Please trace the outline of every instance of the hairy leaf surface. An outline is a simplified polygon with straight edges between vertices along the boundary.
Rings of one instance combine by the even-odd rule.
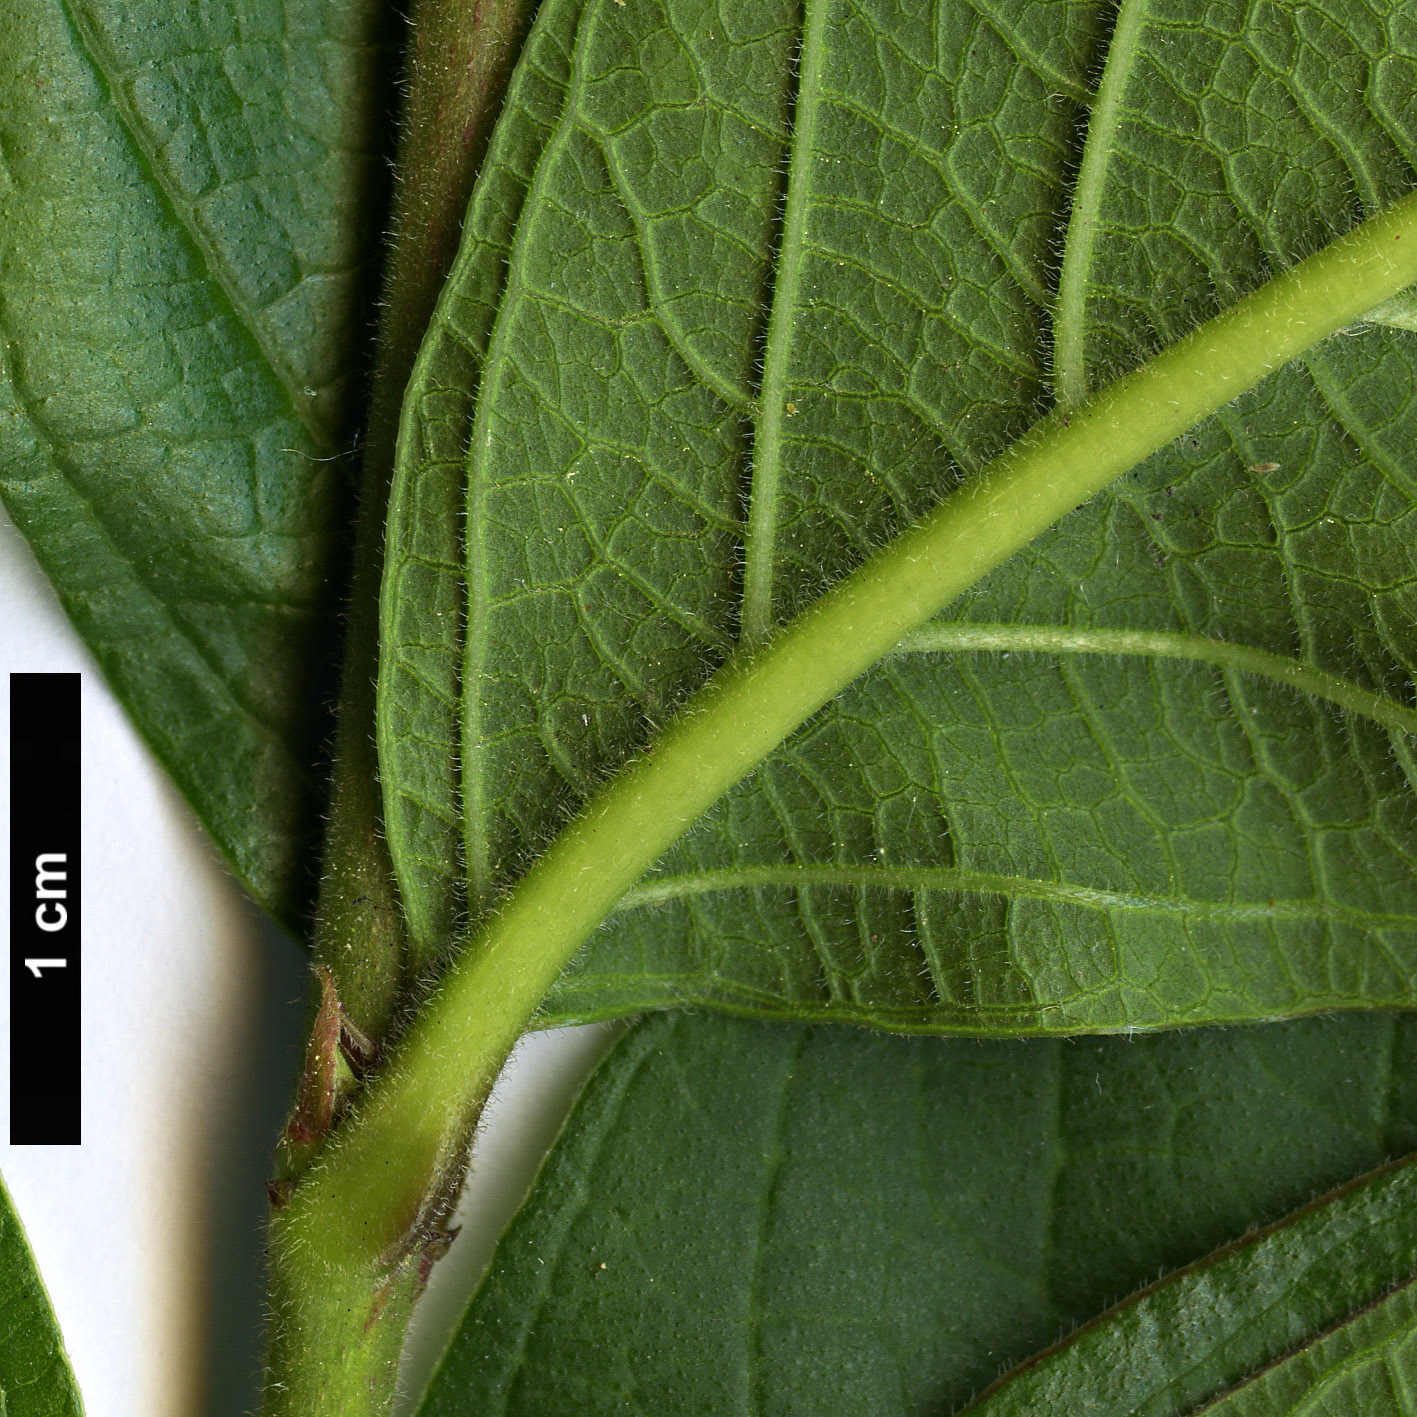
[[[1053,397],[1068,402],[1412,184],[1417,27],[1384,5],[1090,4],[841,4],[729,8],[552,0],[529,43],[469,214],[463,249],[409,391],[389,536],[380,727],[390,839],[413,929],[434,950],[480,913],[556,827],[736,645],[759,639],[1024,430]],[[722,803],[627,900],[550,999],[548,1018],[600,1017],[693,1001],[765,1016],[851,1020],[907,1030],[1062,1031],[1263,1018],[1350,1005],[1411,1003],[1417,928],[1413,786],[1415,359],[1409,331],[1369,323],[1284,370],[1042,538],[825,711]]]
[[[1132,1041],[903,1039],[860,1031],[669,1016],[637,1026],[593,1077],[527,1205],[507,1233],[420,1410],[420,1417],[535,1417],[548,1412],[691,1414],[749,1413],[943,1417],[979,1393],[1001,1370],[1164,1271],[1189,1262],[1417,1142],[1417,1029],[1409,1016],[1309,1020],[1242,1030],[1193,1030]],[[1261,1331],[1186,1349],[1223,1385],[1287,1350],[1285,1318],[1324,1326],[1379,1295],[1417,1262],[1413,1218],[1396,1206],[1389,1233],[1353,1240],[1354,1263],[1318,1256],[1306,1280],[1270,1295],[1279,1311]],[[1051,1411],[1087,1410],[1071,1391]]]
[[[1296,1417],[1317,1411],[1366,1417],[1404,1417],[1417,1411],[1417,1297],[1411,1281],[1368,1311],[1358,1315],[1315,1344],[1294,1353],[1205,1409],[1216,1417]]]
[[[369,94],[378,68],[374,7],[313,0],[247,0],[216,6],[100,0],[17,0],[0,20],[0,492],[119,696],[250,889],[287,920],[297,911],[318,799],[311,781],[322,723],[323,667],[334,652],[332,554],[339,529],[343,476],[332,456],[349,441],[356,367],[350,356],[370,275],[371,197],[378,188]]]
[[[0,1184],[0,1411],[7,1417],[80,1417],[82,1406],[50,1304],[7,1191]]]
[[[1373,1348],[1359,1360],[1376,1367],[1403,1345],[1411,1300],[1385,1301],[1396,1286],[1410,1286],[1417,1264],[1416,1163],[1410,1159],[1352,1185],[1146,1290],[1006,1377],[968,1411],[975,1417],[1026,1417],[1080,1407],[1096,1417],[1167,1417],[1213,1401],[1219,1409],[1236,1383],[1271,1365],[1291,1365],[1323,1380],[1332,1377],[1336,1352],[1347,1358],[1359,1352],[1358,1331],[1368,1334]],[[1328,1331],[1342,1326],[1349,1329],[1349,1339],[1332,1344]],[[1374,1374],[1369,1372],[1353,1386],[1370,1389]],[[1386,1313],[1381,1319],[1362,1313],[1375,1305]]]

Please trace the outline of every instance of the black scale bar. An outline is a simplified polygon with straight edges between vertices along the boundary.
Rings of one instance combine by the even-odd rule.
[[[80,674],[10,673],[10,1144],[77,1144],[81,1141]]]

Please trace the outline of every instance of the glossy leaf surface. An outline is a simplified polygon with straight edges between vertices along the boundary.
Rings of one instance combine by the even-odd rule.
[[[474,197],[461,255],[409,391],[389,534],[380,726],[390,840],[413,930],[435,952],[481,911],[573,809],[738,642],[765,634],[1024,430],[1051,396],[1075,397],[1410,185],[1417,130],[1401,96],[1417,68],[1417,31],[1378,5],[1297,12],[1274,5],[1124,4],[1112,18],[1090,4],[942,5],[928,18],[884,5],[734,9],[557,1],[542,10]],[[551,997],[547,1019],[608,1016],[689,1002],[771,1017],[851,1020],[904,1030],[1067,1031],[1263,1018],[1356,1005],[1409,1003],[1417,937],[1412,739],[1414,372],[1409,331],[1369,325],[1291,365],[1041,539],[832,705],[714,810],[629,898]]]

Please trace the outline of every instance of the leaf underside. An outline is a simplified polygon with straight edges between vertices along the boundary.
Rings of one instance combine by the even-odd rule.
[[[865,1031],[669,1016],[638,1025],[592,1078],[529,1203],[506,1234],[419,1411],[419,1417],[538,1417],[549,1412],[691,1414],[749,1413],[943,1417],[964,1405],[1001,1371],[1117,1299],[1417,1143],[1417,1025],[1410,1016],[1345,1017],[1238,1030],[1192,1030],[1140,1039],[1026,1040],[902,1039]],[[1188,1412],[1377,1299],[1417,1267],[1410,1171],[1371,1181],[1365,1204],[1350,1191],[1345,1214],[1295,1217],[1271,1246],[1288,1249],[1262,1278],[1250,1244],[1251,1287],[1224,1294],[1216,1277],[1236,1252],[1209,1263],[1211,1306],[1153,1360],[1184,1351],[1168,1400],[1146,1407],[1147,1387],[1131,1386],[1117,1412]],[[1052,1392],[1053,1404],[1005,1411],[1082,1412],[1097,1394],[1084,1385]]]
[[[554,0],[540,12],[472,203],[461,253],[409,389],[389,531],[379,717],[388,831],[412,930],[436,953],[482,912],[572,811],[740,641],[789,616],[1017,436],[1060,389],[1094,387],[1413,184],[1417,22],[1378,3],[1313,6],[1166,3],[1086,4],[807,5],[592,4]],[[1417,931],[1413,795],[1414,523],[1417,351],[1407,330],[1367,323],[1286,368],[1043,537],[818,716],[675,847],[602,930],[547,1002],[548,1023],[699,1003],[763,1017],[855,1021],[906,1031],[1063,1032],[1256,1019],[1352,1006],[1412,1004]]]
[[[1282,1417],[1316,1411],[1361,1414],[1365,1417],[1403,1417],[1417,1410],[1414,1394],[1417,1317],[1411,1280],[1390,1296],[1341,1325],[1323,1339],[1277,1361],[1275,1365],[1198,1410],[1206,1413]],[[1140,1409],[1126,1405],[1116,1410],[1132,1413]]]
[[[1285,1359],[1204,1409],[1216,1417],[1297,1417],[1316,1411],[1361,1413],[1366,1417],[1408,1417],[1417,1410],[1417,1295],[1411,1281],[1403,1288],[1335,1330],[1322,1341]]]
[[[49,1301],[7,1191],[0,1183],[0,1412],[7,1417],[80,1417],[82,1407]]]
[[[1075,399],[1414,184],[1417,19],[1376,0],[938,4],[547,0],[516,77],[406,409],[390,524],[379,729],[389,832],[411,928],[432,952],[446,950],[586,798],[742,640],[762,637],[980,467],[1057,399]],[[988,1033],[1115,1030],[1414,1003],[1414,524],[1417,351],[1410,297],[1276,375],[1039,540],[820,715],[714,811],[621,906],[547,1003],[546,1022],[697,1004],[767,1018]],[[903,1040],[809,1027],[660,1019],[636,1030],[597,1077],[441,1370],[423,1412],[950,1412],[1026,1354],[1145,1282],[1417,1143],[1417,1032],[1388,1015],[1130,1042]],[[319,792],[314,783],[354,377],[380,142],[369,101],[382,60],[375,7],[293,0],[134,8],[124,0],[16,0],[0,16],[0,492],[129,711],[251,890],[287,921],[299,917]],[[1344,1412],[1408,1412],[1413,1322],[1411,1226],[1399,1214],[1363,1262],[1211,1348],[1166,1400],[1277,1415],[1319,1399]],[[9,1414],[79,1409],[19,1227],[2,1209],[0,1391]],[[1099,1321],[1094,1337],[1201,1282],[1194,1274]],[[989,1401],[1023,1411],[1022,1376]]]
[[[0,19],[0,492],[117,694],[250,890],[288,923],[300,915],[321,795],[314,782],[330,665],[336,646],[334,571],[348,476],[337,455],[349,442],[360,370],[349,355],[364,315],[380,180],[372,95],[382,64],[380,6],[316,0],[246,0],[210,8],[109,0],[16,0]]]
[[[1246,1388],[1292,1391],[1310,1400],[1319,1386],[1330,1386],[1330,1400],[1351,1385],[1340,1401],[1365,1413],[1389,1410],[1357,1399],[1376,1374],[1337,1374],[1338,1363],[1381,1364],[1410,1339],[1410,1286],[1417,1271],[1416,1161],[1411,1158],[1350,1185],[1260,1233],[1251,1233],[1198,1264],[1169,1277],[1086,1326],[1005,1378],[969,1410],[970,1417],[1033,1417],[1074,1406],[1096,1417],[1165,1417],[1201,1406],[1207,1411],[1257,1400]],[[1282,1381],[1261,1374],[1268,1367],[1288,1370]],[[1354,1339],[1361,1334],[1373,1351],[1361,1355]],[[1302,1370],[1318,1381],[1305,1387],[1295,1376]],[[1294,1403],[1287,1399],[1272,1410],[1291,1412]],[[1329,1330],[1347,1330],[1348,1338],[1335,1340]]]

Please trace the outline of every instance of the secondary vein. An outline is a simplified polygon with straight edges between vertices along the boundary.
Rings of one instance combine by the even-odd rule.
[[[319,1290],[318,1276],[358,1272],[405,1241],[437,1179],[451,1173],[506,1057],[567,963],[656,861],[720,798],[847,685],[1005,560],[1110,482],[1325,337],[1417,279],[1417,194],[1411,194],[1263,286],[1064,416],[1053,414],[751,654],[734,656],[664,726],[650,749],[627,765],[564,829],[472,935],[419,1011],[276,1222],[276,1249]]]
[[[896,649],[903,653],[968,651],[1075,653],[1188,660],[1251,673],[1284,684],[1369,719],[1386,728],[1417,735],[1417,710],[1299,661],[1251,646],[1177,632],[970,624],[928,625],[906,635]]]
[[[938,891],[1054,901],[1099,910],[1116,910],[1230,922],[1289,920],[1326,920],[1366,929],[1393,925],[1411,927],[1417,916],[1358,910],[1315,900],[1292,898],[1261,901],[1210,901],[1180,896],[1157,896],[1005,874],[920,866],[888,867],[876,865],[774,865],[711,870],[651,878],[633,887],[621,898],[615,913],[694,896],[747,889],[825,887],[911,891]]]
[[[1053,338],[1053,382],[1058,405],[1069,406],[1080,402],[1087,393],[1084,339],[1087,288],[1107,167],[1113,153],[1120,120],[1122,95],[1129,79],[1148,0],[1120,0],[1103,74],[1093,104],[1068,223],[1054,313]]]
[[[809,165],[821,86],[827,0],[807,0],[805,26],[799,53],[799,84],[789,158],[787,195],[766,344],[756,435],[753,448],[749,510],[744,546],[744,583],[740,631],[745,644],[759,643],[767,637],[773,624],[773,576],[780,490],[783,430],[794,317],[797,301],[811,181]]]
[[[510,359],[508,346],[523,279],[534,220],[519,221],[506,264],[505,280],[483,366],[483,389],[476,401],[466,457],[466,517],[464,541],[466,576],[466,623],[462,653],[460,746],[465,880],[469,907],[475,914],[485,907],[492,893],[495,876],[485,767],[487,731],[483,714],[483,681],[488,669],[490,602],[484,533],[486,517],[486,465],[496,442],[491,413],[496,400],[485,390],[500,380]],[[573,130],[575,105],[582,87],[581,46],[577,43],[571,52],[576,56],[555,130],[547,137],[528,185],[524,211],[540,210],[551,170]]]

